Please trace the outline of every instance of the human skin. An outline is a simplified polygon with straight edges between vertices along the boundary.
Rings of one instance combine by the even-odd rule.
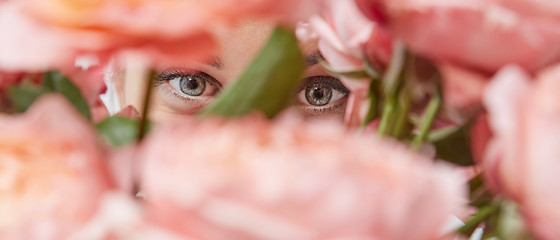
[[[267,40],[274,27],[269,21],[247,21],[236,27],[216,29],[214,33],[219,45],[219,52],[217,57],[205,64],[196,64],[186,63],[182,66],[170,66],[159,71],[159,78],[173,79],[194,72],[202,72],[205,78],[211,77],[216,82],[207,82],[205,92],[195,97],[185,94],[180,87],[179,80],[163,81],[156,81],[154,86],[149,115],[150,119],[157,122],[165,121],[186,115],[194,115],[211,102],[222,88],[234,82],[248,66]],[[317,61],[321,57],[318,50],[316,39],[299,43],[305,56],[308,66],[302,79],[302,87],[294,98],[294,106],[305,118],[336,118],[342,122],[347,108],[346,104],[350,91],[337,79],[328,75]],[[134,66],[127,66],[115,74],[117,90],[120,94],[121,106],[131,105],[137,109],[142,110],[144,90],[137,77],[129,77],[135,74]],[[306,87],[314,88],[318,82],[326,82],[320,87],[328,88],[332,94],[331,100],[320,106],[314,106],[306,99]]]

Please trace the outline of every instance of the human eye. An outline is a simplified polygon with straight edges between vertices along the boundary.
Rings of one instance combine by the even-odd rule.
[[[152,101],[152,118],[163,120],[183,115],[193,115],[199,112],[213,101],[215,97],[222,89],[222,84],[215,78],[209,74],[198,70],[185,69],[179,68],[173,68],[160,73],[155,77],[154,86],[155,90]]]
[[[188,99],[205,98],[214,96],[221,90],[222,86],[219,81],[204,72],[185,70],[169,70],[163,72],[157,77],[157,81],[160,83],[168,84],[175,92],[177,96]]]
[[[345,110],[347,98],[350,92],[342,83],[340,80],[331,76],[312,76],[314,77],[309,77],[303,80],[296,97],[297,105],[306,117],[338,116],[342,118]]]

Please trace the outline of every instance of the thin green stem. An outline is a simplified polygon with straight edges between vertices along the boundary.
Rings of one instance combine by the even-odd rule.
[[[378,134],[381,136],[388,136],[392,129],[392,124],[394,117],[394,112],[396,111],[397,105],[397,99],[393,97],[385,101],[383,108],[383,112],[381,118],[380,124],[378,130]]]
[[[373,79],[370,85],[369,94],[368,96],[370,101],[369,108],[368,112],[365,119],[364,120],[361,125],[362,129],[364,127],[376,118],[378,117],[378,113],[379,109],[378,108],[379,100],[377,96],[379,96],[379,83],[380,81],[376,79]]]
[[[438,93],[432,97],[429,103],[419,127],[418,128],[418,133],[413,140],[413,145],[412,143],[414,149],[418,149],[420,146],[427,138],[432,126],[441,106],[441,98]]]
[[[368,74],[370,78],[375,80],[381,78],[381,75],[379,74],[380,70],[379,72],[374,65],[372,61],[364,54],[363,58],[364,60],[365,66],[364,70],[366,74]]]
[[[398,139],[402,138],[403,132],[404,130],[407,125],[407,121],[411,103],[410,99],[410,95],[405,87],[401,92],[401,95],[399,99],[399,106],[395,121],[395,126],[392,132],[392,136],[393,136]]]
[[[497,206],[492,205],[488,205],[479,209],[477,213],[468,221],[460,228],[456,231],[464,235],[470,235],[478,225],[484,221],[493,214],[497,212],[499,210]]]
[[[148,123],[148,115],[150,107],[150,102],[152,94],[154,79],[155,74],[151,71],[146,82],[147,86],[146,86],[143,105],[142,117],[140,121],[138,132],[138,142],[140,142],[145,136]]]
[[[383,77],[383,92],[385,96],[390,96],[396,94],[399,85],[399,79],[401,79],[402,72],[406,62],[406,52],[403,42],[397,41],[394,45],[393,52],[389,68],[386,73]]]
[[[384,98],[383,107],[380,124],[378,131],[378,135],[388,135],[393,132],[396,115],[395,115],[398,111],[399,106],[398,101],[399,90],[401,89],[402,85],[403,74],[402,73],[406,63],[406,52],[403,42],[398,41],[394,45],[392,59],[388,69],[382,80],[382,91]]]

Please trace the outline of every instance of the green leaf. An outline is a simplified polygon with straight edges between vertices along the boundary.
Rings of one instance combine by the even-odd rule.
[[[20,113],[26,111],[33,103],[37,99],[41,96],[45,94],[51,92],[43,88],[27,86],[23,86],[21,87],[8,87],[7,92],[8,96],[12,104],[15,112]]]
[[[92,118],[91,117],[88,105],[86,101],[83,97],[78,87],[75,86],[69,79],[57,72],[52,71],[45,73],[43,83],[44,87],[53,91],[61,94],[84,116],[88,119]]]
[[[239,116],[257,110],[263,112],[267,117],[272,118],[290,104],[304,70],[304,62],[301,51],[298,47],[298,42],[292,30],[277,27],[266,45],[261,51],[259,55],[255,58],[250,66],[239,79],[222,93],[213,104],[208,107],[201,115]]]
[[[24,112],[33,104],[33,102],[43,95],[51,93],[58,93],[62,95],[84,116],[89,119],[91,117],[88,105],[78,88],[64,76],[56,72],[46,72],[43,77],[43,81],[41,86],[28,82],[24,82],[17,86],[12,86],[7,89],[7,93],[10,101],[14,109],[11,110],[19,113]]]
[[[116,116],[112,116],[104,120],[96,125],[96,129],[101,137],[112,145],[117,147],[126,145],[135,142],[137,138],[138,134],[139,126],[139,122],[135,120],[128,119],[123,117]],[[150,130],[151,126],[149,124],[146,128],[146,132]]]
[[[474,165],[473,156],[472,157],[471,147],[470,130],[471,124],[466,124],[459,127],[451,127],[431,133],[428,138],[436,147],[437,158],[462,166],[469,166]]]

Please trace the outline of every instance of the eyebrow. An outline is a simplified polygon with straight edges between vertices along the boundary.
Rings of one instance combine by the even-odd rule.
[[[213,59],[207,64],[210,66],[219,70],[222,70],[224,68],[224,64],[221,58],[217,57]]]
[[[324,60],[324,58],[320,52],[316,52],[316,53],[304,56],[306,66],[309,67],[313,66],[319,63],[320,60]]]
[[[317,52],[316,53],[304,56],[304,60],[306,65],[306,67],[311,67],[319,63],[320,60],[324,60],[324,58],[321,53]],[[219,70],[223,70],[224,66],[224,64],[221,58],[217,57],[209,61],[208,65]]]

